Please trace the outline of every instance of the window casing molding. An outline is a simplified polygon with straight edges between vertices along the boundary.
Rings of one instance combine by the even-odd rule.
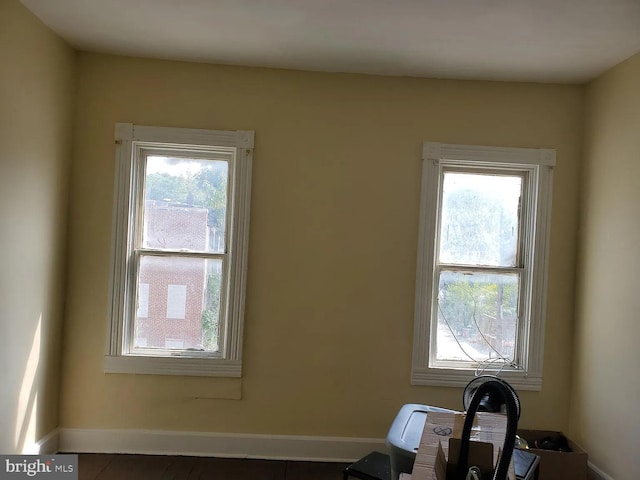
[[[105,373],[122,373],[242,377],[242,347],[249,230],[250,194],[254,131],[218,131],[146,126],[118,123],[115,130],[116,150],[116,165],[112,241],[112,266],[110,284],[110,302],[107,325],[107,341],[104,367]],[[219,352],[178,352],[172,355],[158,356],[131,351],[130,335],[127,329],[136,312],[135,295],[136,269],[133,259],[136,231],[135,227],[141,220],[141,195],[143,180],[137,158],[145,148],[151,151],[190,151],[190,157],[198,156],[199,146],[204,151],[218,148],[229,152],[234,159],[229,164],[229,173],[227,215],[227,247],[228,269],[222,284],[226,286],[221,293],[227,310],[221,316],[222,341]]]
[[[544,349],[544,319],[546,311],[546,293],[553,168],[555,164],[555,150],[474,146],[426,142],[423,147],[423,161],[416,285],[414,332],[411,380],[412,385],[465,386],[474,374],[474,369],[434,366],[435,335],[431,335],[433,327],[435,267],[437,247],[437,234],[442,172],[444,168],[460,167],[468,170],[509,170],[526,172],[528,188],[524,192],[529,208],[523,210],[524,278],[522,285],[527,289],[521,293],[516,355],[516,361],[522,369],[505,368],[499,374],[516,388],[524,390],[540,390],[542,385],[542,373]]]

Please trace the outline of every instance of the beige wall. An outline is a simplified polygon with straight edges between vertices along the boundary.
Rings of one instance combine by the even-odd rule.
[[[587,108],[585,136],[585,167],[582,199],[580,265],[578,280],[579,287],[576,316],[576,341],[573,391],[571,401],[571,433],[587,450],[593,463],[616,479],[640,479],[640,458],[637,453],[640,442],[640,418],[638,403],[640,396],[639,352],[640,334],[640,298],[638,286],[640,231],[640,53],[608,72],[590,85],[587,91]]]
[[[579,180],[583,87],[395,78],[217,66],[83,54],[79,56],[77,125],[72,177],[69,281],[61,417],[64,427],[93,428],[137,428],[290,434],[383,437],[400,405],[409,401],[461,408],[461,389],[410,387],[410,372],[422,141],[557,148],[544,379],[542,392],[523,392],[523,425],[565,429],[568,425],[569,387]],[[102,370],[108,296],[114,164],[114,126],[116,122],[212,129],[249,129],[256,130],[243,380],[161,376],[105,375]]]
[[[29,12],[16,0],[0,0],[0,182],[0,453],[18,453],[54,429],[58,423],[59,374],[64,270],[68,168],[71,155],[71,131],[73,84],[75,53]]]

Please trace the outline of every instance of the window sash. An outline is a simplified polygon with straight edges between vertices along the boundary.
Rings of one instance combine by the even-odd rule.
[[[234,183],[236,148],[212,147],[203,147],[188,145],[160,146],[143,142],[136,142],[133,153],[132,176],[131,202],[134,207],[131,225],[132,237],[130,256],[131,267],[127,293],[129,298],[128,313],[124,318],[122,355],[146,355],[170,357],[178,355],[216,357],[225,357],[227,340],[225,335],[227,331],[228,311],[227,301],[229,286],[228,264],[230,235],[232,230],[233,208],[231,200],[235,193],[235,181]],[[137,286],[141,258],[146,255],[221,259],[223,264],[221,284],[219,323],[219,352],[155,348],[135,348],[135,341]],[[226,161],[228,165],[225,217],[225,253],[219,253],[171,248],[143,248],[145,204],[146,170],[147,159],[151,156],[169,156],[173,158]]]
[[[125,325],[122,355],[176,356],[180,355],[204,357],[219,358],[224,357],[225,351],[228,314],[229,265],[228,254],[192,252],[179,252],[141,248],[132,254],[132,261],[135,266],[131,270],[131,290],[129,311],[137,313],[137,288],[141,261],[144,256],[151,256],[169,258],[184,258],[213,259],[221,261],[221,280],[218,325],[219,351],[215,351],[180,349],[174,348],[170,349],[158,347],[135,347],[135,330],[138,317],[135,313]]]
[[[519,267],[523,267],[525,253],[527,246],[526,241],[527,237],[526,226],[530,224],[526,221],[532,200],[529,196],[531,177],[529,170],[524,169],[520,166],[509,166],[501,165],[493,167],[485,165],[475,165],[471,163],[451,162],[444,161],[438,165],[438,179],[437,188],[438,196],[436,224],[436,238],[434,262],[439,264],[440,251],[442,218],[443,212],[444,178],[446,173],[475,174],[481,174],[495,176],[506,176],[511,177],[516,176],[521,178],[521,187],[520,204],[518,210],[518,226],[515,265]],[[479,265],[477,266],[490,267],[487,265]]]
[[[438,296],[438,291],[440,275],[444,271],[499,273],[517,273],[519,277],[518,319],[513,363],[521,367],[527,362],[524,353],[527,349],[522,344],[527,337],[524,332],[528,327],[530,321],[522,315],[528,310],[524,307],[529,301],[527,271],[525,260],[530,258],[527,241],[530,237],[527,227],[529,226],[529,207],[531,200],[528,195],[531,189],[529,184],[532,178],[527,168],[523,169],[521,165],[497,165],[482,164],[478,165],[471,161],[459,161],[455,162],[445,160],[438,163],[437,202],[435,232],[436,236],[433,257],[434,268],[431,292],[426,293],[431,296],[431,309],[429,321],[430,325],[428,367],[435,368],[476,369],[479,363],[468,360],[453,361],[437,360]],[[440,256],[441,228],[443,209],[444,177],[446,173],[457,173],[482,174],[496,176],[518,176],[522,179],[522,183],[518,219],[518,239],[516,249],[516,267],[459,264],[455,263],[442,263],[438,260]],[[509,370],[515,367],[508,365],[500,366]]]
[[[505,370],[518,370],[514,365],[520,366],[524,360],[522,355],[523,349],[522,340],[524,335],[523,331],[526,327],[526,323],[522,318],[522,312],[527,300],[523,294],[523,286],[526,269],[517,267],[487,267],[441,264],[436,266],[431,295],[431,302],[432,308],[430,316],[429,357],[429,367],[436,368],[475,369],[479,366],[479,362],[470,360],[437,359],[438,348],[437,343],[438,338],[439,308],[439,287],[441,275],[446,272],[461,273],[511,274],[518,276],[518,295],[514,353],[511,365],[500,363],[496,364],[496,369]]]
[[[134,179],[134,187],[132,194],[134,209],[133,217],[135,221],[133,227],[134,232],[132,250],[137,251],[146,250],[151,251],[184,252],[185,249],[166,248],[162,249],[153,249],[143,247],[147,158],[151,156],[169,156],[173,158],[209,160],[214,161],[224,161],[228,163],[225,217],[225,253],[228,252],[234,212],[232,200],[236,193],[236,149],[232,148],[212,147],[208,149],[201,147],[188,145],[184,145],[170,149],[142,144],[137,144],[134,153],[132,175]],[[205,251],[201,253],[211,253]]]

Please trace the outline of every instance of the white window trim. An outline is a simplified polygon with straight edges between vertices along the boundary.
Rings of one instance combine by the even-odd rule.
[[[112,266],[110,286],[110,307],[108,312],[106,353],[104,360],[104,372],[109,373],[120,373],[242,377],[242,351],[250,208],[250,193],[254,131],[222,131],[142,126],[123,123],[117,123],[115,132],[116,146],[116,165],[112,241]],[[160,357],[123,354],[125,316],[134,303],[131,298],[131,283],[135,281],[126,265],[132,243],[134,206],[131,199],[133,176],[133,151],[137,143],[150,142],[167,145],[197,145],[236,148],[235,167],[229,178],[233,185],[233,193],[229,201],[231,223],[228,247],[230,280],[227,295],[227,317],[221,354],[214,356],[197,353],[169,357]]]
[[[499,374],[516,388],[523,390],[540,390],[542,386],[542,374],[544,350],[544,319],[546,311],[547,270],[548,260],[553,170],[556,155],[554,149],[505,148],[425,142],[423,148],[423,161],[416,285],[414,333],[411,380],[412,385],[427,385],[452,387],[465,386],[474,375],[474,371],[465,369],[429,368],[432,300],[438,210],[439,172],[442,164],[471,163],[478,166],[498,167],[503,166],[512,168],[519,165],[527,168],[535,178],[533,186],[537,185],[537,190],[530,193],[536,213],[535,234],[531,241],[535,254],[531,262],[530,303],[528,338],[522,338],[526,353],[523,370],[504,370]]]

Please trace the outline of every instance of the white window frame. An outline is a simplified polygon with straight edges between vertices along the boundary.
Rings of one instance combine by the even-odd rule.
[[[524,390],[540,390],[542,386],[542,374],[544,350],[544,320],[546,312],[546,295],[553,173],[556,156],[555,149],[543,149],[493,147],[425,142],[423,146],[423,156],[416,287],[413,349],[411,380],[412,385],[465,386],[476,372],[475,368],[451,368],[434,366],[436,312],[434,298],[436,271],[437,239],[442,170],[451,166],[487,169],[515,169],[527,172],[531,189],[525,189],[526,201],[529,207],[522,217],[522,222],[526,222],[522,244],[524,269],[521,282],[521,305],[515,361],[520,368],[505,367],[499,374],[516,388]]]
[[[142,126],[119,122],[115,128],[116,151],[116,164],[112,243],[112,266],[110,286],[110,306],[107,325],[107,342],[104,366],[105,373],[123,373],[236,377],[242,377],[242,350],[249,227],[251,178],[254,137],[254,131],[224,131]],[[227,220],[227,249],[228,274],[223,279],[221,297],[225,299],[221,307],[220,322],[220,352],[200,352],[182,351],[160,356],[148,354],[132,353],[132,338],[127,332],[128,325],[134,321],[137,309],[135,295],[136,291],[135,264],[132,258],[136,222],[142,222],[135,200],[141,198],[144,170],[140,171],[138,158],[142,148],[195,149],[199,146],[223,148],[233,153],[233,160],[229,165]]]

